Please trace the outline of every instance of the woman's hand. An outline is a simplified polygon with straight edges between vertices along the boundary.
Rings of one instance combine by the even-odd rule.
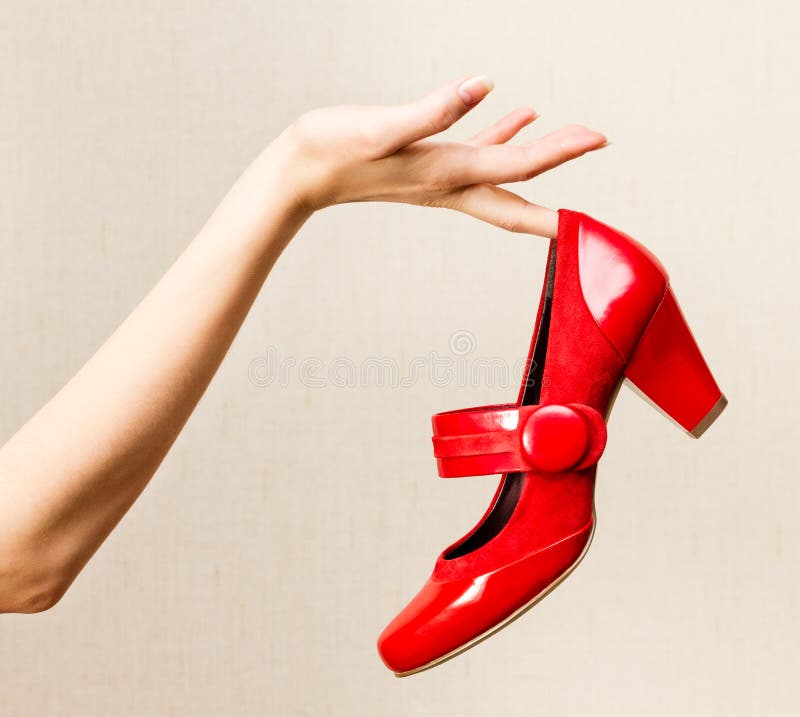
[[[485,97],[492,86],[483,77],[444,86],[418,102],[397,107],[319,109],[304,116],[272,143],[239,179],[195,239],[143,301],[67,384],[0,449],[0,612],[33,612],[49,608],[58,600],[150,480],[212,378],[278,256],[313,210],[340,202],[383,200],[453,208],[508,229],[553,237],[558,222],[553,214],[495,185],[527,179],[606,143],[602,134],[571,126],[521,147],[504,144],[536,117],[532,111],[519,109],[467,142],[436,142],[428,138],[450,126]]]
[[[390,201],[454,209],[509,230],[554,237],[557,226],[556,213],[533,204],[496,185],[527,180],[607,143],[604,135],[580,126],[568,126],[522,146],[505,144],[538,116],[532,109],[518,109],[466,142],[434,141],[431,137],[447,129],[473,108],[490,92],[493,86],[485,76],[453,81],[411,104],[395,106],[346,106],[318,109],[303,115],[275,141],[288,153],[287,172],[300,202],[311,211],[334,204],[358,201]]]

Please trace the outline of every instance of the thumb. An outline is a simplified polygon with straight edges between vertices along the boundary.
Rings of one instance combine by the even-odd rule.
[[[382,132],[386,139],[384,147],[386,154],[390,154],[411,143],[439,133],[451,126],[487,96],[494,86],[493,82],[484,75],[455,80],[434,90],[416,102],[384,109],[384,115],[379,121],[383,126]]]

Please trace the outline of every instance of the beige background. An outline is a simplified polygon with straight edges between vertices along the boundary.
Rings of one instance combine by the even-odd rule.
[[[397,680],[381,665],[373,645],[380,630],[426,578],[440,549],[473,525],[491,496],[494,480],[438,481],[430,453],[429,416],[433,411],[512,399],[516,388],[487,382],[437,385],[425,377],[405,387],[310,387],[294,373],[286,385],[255,386],[250,371],[274,346],[280,359],[390,358],[403,368],[414,356],[445,355],[454,332],[467,331],[476,344],[469,356],[515,361],[527,350],[546,249],[544,240],[509,235],[454,214],[397,206],[340,206],[312,219],[282,258],[219,375],[151,486],[57,608],[43,615],[0,617],[0,715],[94,715],[798,715],[798,441],[796,169],[800,153],[796,9],[788,2],[458,2],[17,2],[5,3],[0,38],[0,341],[0,437],[7,437],[72,374],[181,251],[237,174],[265,142],[305,109],[334,102],[401,102],[464,72],[487,72],[498,82],[495,94],[458,131],[464,135],[518,104],[531,103],[543,113],[537,133],[575,120],[607,132],[614,146],[530,184],[524,192],[541,203],[583,209],[642,238],[661,258],[732,406],[701,442],[692,442],[627,390],[617,403],[598,483],[599,529],[587,560],[567,582],[520,622],[454,662],[411,679]]]

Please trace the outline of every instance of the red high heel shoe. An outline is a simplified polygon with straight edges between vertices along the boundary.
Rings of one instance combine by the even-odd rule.
[[[605,446],[605,420],[623,378],[627,377],[644,395],[694,437],[699,437],[727,405],[699,350],[674,297],[664,269],[653,255],[631,238],[583,214],[560,209],[558,237],[552,243],[524,382],[516,404],[468,409],[437,415],[433,417],[434,451],[441,477],[504,473],[489,509],[475,528],[441,554],[426,585],[381,634],[377,647],[386,665],[400,676],[430,668],[468,649],[508,624],[552,590],[576,567],[588,549],[594,529],[594,491],[596,464]]]

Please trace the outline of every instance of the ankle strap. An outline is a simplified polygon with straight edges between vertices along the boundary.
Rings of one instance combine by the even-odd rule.
[[[606,427],[602,417],[594,408],[581,404],[514,405],[508,404],[471,408],[437,414],[432,417],[434,455],[437,461],[439,475],[445,478],[532,471],[549,472],[560,472],[583,469],[595,464],[603,453],[606,441]]]

